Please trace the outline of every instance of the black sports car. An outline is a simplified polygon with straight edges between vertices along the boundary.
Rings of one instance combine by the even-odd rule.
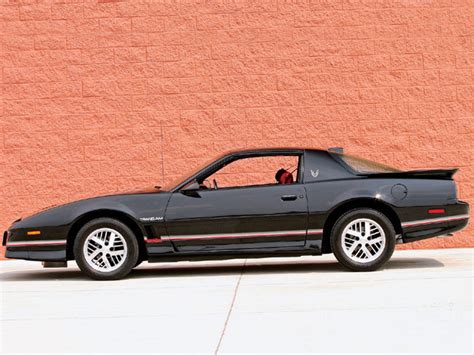
[[[52,208],[26,218],[15,221],[3,237],[7,258],[25,259],[43,261],[45,266],[67,266],[67,260],[75,259],[83,272],[95,279],[117,279],[125,276],[142,261],[171,261],[313,255],[333,252],[342,265],[354,271],[367,271],[379,269],[391,256],[396,243],[406,243],[432,237],[448,235],[465,227],[469,219],[469,205],[457,199],[455,183],[452,178],[456,170],[436,170],[402,171],[344,154],[340,148],[325,150],[282,148],[239,151],[225,154],[172,186],[149,191],[91,198]],[[267,158],[270,162],[256,177],[252,170],[232,170],[233,165],[253,159],[263,162]],[[280,164],[274,171],[273,166],[280,161],[293,166],[293,170]],[[259,181],[266,171],[271,179]],[[221,173],[228,168],[232,174]]]

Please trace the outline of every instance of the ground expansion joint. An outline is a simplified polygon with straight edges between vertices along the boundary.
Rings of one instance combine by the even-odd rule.
[[[214,353],[218,354],[221,345],[231,316],[235,302],[238,291],[240,284],[244,271],[246,264],[247,260],[246,258],[242,266],[240,274],[235,287],[234,290],[232,300],[226,318],[219,340]]]

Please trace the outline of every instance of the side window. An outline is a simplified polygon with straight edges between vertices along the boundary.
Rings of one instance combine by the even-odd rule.
[[[206,178],[208,187],[214,186],[214,180],[216,181],[218,188],[226,188],[263,185],[286,183],[297,183],[299,163],[300,156],[291,156],[275,156],[255,157],[239,159],[228,164],[210,176]],[[275,180],[278,176],[279,181]]]

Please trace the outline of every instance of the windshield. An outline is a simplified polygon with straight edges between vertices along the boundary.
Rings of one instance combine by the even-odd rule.
[[[165,184],[164,185],[161,189],[161,190],[165,191],[169,191],[177,186],[183,182],[190,177],[196,174],[214,162],[222,158],[228,154],[225,154],[218,156],[206,161],[206,162],[201,164],[196,168],[186,173],[181,175],[177,178],[172,179],[171,181]]]
[[[357,174],[365,174],[388,173],[399,172],[400,170],[389,166],[361,158],[345,154],[333,153],[331,154],[341,161],[352,170]]]

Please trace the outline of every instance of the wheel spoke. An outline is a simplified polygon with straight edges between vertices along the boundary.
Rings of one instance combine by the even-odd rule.
[[[359,244],[359,243],[354,242],[348,250],[348,252],[351,256],[352,255],[354,251]]]
[[[345,232],[351,236],[360,238],[358,237],[361,237],[361,233],[353,230],[348,230],[349,231]]]
[[[88,257],[89,260],[92,260],[100,253],[100,249],[98,248],[92,252]]]
[[[382,242],[382,237],[379,237],[372,239],[368,241],[370,245],[371,244],[374,244]]]
[[[367,257],[368,259],[371,255],[372,257],[372,254],[367,248],[365,245],[362,245],[361,249],[362,249],[364,253]]]
[[[100,236],[94,236],[90,239],[93,241],[98,244],[102,246],[106,245],[105,244],[103,240],[98,237]]]
[[[116,238],[116,234],[113,232],[112,232],[109,238],[109,242],[108,243],[109,247],[113,247],[115,244]]]
[[[370,234],[370,229],[371,225],[370,222],[366,221],[365,220],[364,226],[364,230],[365,236],[369,236]]]
[[[110,254],[112,256],[119,256],[124,255],[124,251],[123,250],[119,250],[117,251],[111,251],[107,254]]]
[[[105,267],[111,268],[112,266],[109,261],[105,254],[102,255],[102,259],[103,263],[107,266]]]

